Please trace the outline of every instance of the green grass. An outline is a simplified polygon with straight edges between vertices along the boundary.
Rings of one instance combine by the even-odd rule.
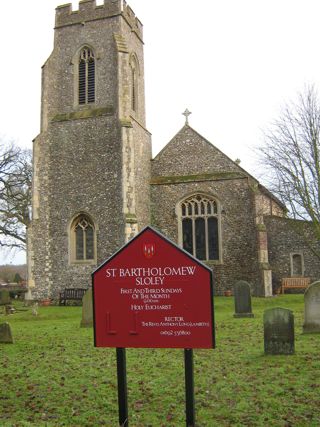
[[[320,335],[302,335],[303,311],[303,295],[283,295],[270,299],[252,299],[255,317],[251,319],[233,319],[233,298],[215,297],[216,339],[218,347],[214,350],[194,350],[196,417],[198,427],[231,426],[320,426]],[[115,349],[98,349],[93,347],[93,330],[80,328],[81,307],[40,307],[38,317],[32,316],[31,309],[8,316],[0,315],[0,323],[7,320],[12,328],[15,344],[0,345],[0,426],[118,426],[118,420]],[[185,404],[183,350],[169,349],[127,349],[127,372],[130,427],[185,426]],[[274,306],[288,308],[294,311],[296,333],[295,356],[263,356],[263,326],[262,319],[264,310]]]

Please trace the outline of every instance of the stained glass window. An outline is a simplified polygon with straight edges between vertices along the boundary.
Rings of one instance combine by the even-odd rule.
[[[180,206],[181,210],[180,211],[182,226],[182,245],[184,249],[201,260],[219,260],[219,214],[217,201],[203,195],[195,195],[183,201]]]
[[[95,259],[95,253],[94,249],[95,245],[94,238],[94,227],[91,220],[85,215],[79,215],[73,223],[72,230],[72,238],[74,249],[74,255],[75,261],[90,261]]]
[[[196,218],[195,217],[194,225],[195,229],[196,251],[196,257],[201,260],[205,260],[206,258],[206,238],[205,223],[205,219],[200,217]]]
[[[183,238],[183,248],[188,252],[191,254],[193,254],[193,244],[192,225],[192,220],[188,218],[186,218],[182,220]]]

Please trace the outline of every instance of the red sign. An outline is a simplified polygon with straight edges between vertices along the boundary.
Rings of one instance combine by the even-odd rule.
[[[176,348],[214,348],[213,303],[212,272],[206,266],[148,226],[119,251],[99,267],[93,274],[94,330],[96,347]]]

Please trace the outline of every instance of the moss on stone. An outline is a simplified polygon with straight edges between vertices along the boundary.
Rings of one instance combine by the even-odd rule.
[[[184,175],[170,176],[164,176],[154,177],[151,181],[151,185],[159,185],[181,183],[188,182],[205,181],[228,180],[237,179],[241,179],[246,178],[245,174],[237,172],[227,172],[221,171],[223,172],[217,172],[205,174]]]
[[[126,215],[125,213],[125,217],[126,223],[135,224],[138,222],[136,215],[134,214],[127,213]]]
[[[266,231],[267,231],[265,224],[256,224],[256,227],[258,231],[263,231],[261,232]]]
[[[106,115],[112,115],[114,114],[114,110],[112,106],[107,106],[107,107],[87,109],[79,111],[68,113],[57,114],[57,115],[53,117],[52,121],[55,122],[60,122],[74,120],[90,118],[98,117]]]
[[[132,128],[133,126],[131,121],[129,120],[131,119],[120,119],[121,126],[123,127],[127,127]]]
[[[263,262],[259,264],[261,270],[270,270],[271,268],[269,263],[267,262]]]

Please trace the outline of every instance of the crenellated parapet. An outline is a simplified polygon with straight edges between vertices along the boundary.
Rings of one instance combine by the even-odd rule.
[[[139,19],[138,19],[133,11],[130,7],[126,2],[125,0],[122,1],[123,11],[123,15],[131,27],[137,34],[141,39],[142,41],[143,37],[143,26]]]
[[[125,0],[104,0],[103,5],[96,5],[96,0],[83,0],[79,2],[79,10],[72,10],[72,4],[70,3],[59,6],[56,9],[55,28],[58,28],[70,25],[83,24],[87,22],[108,18],[119,15],[121,14],[141,40],[143,36],[143,27],[141,23]]]

